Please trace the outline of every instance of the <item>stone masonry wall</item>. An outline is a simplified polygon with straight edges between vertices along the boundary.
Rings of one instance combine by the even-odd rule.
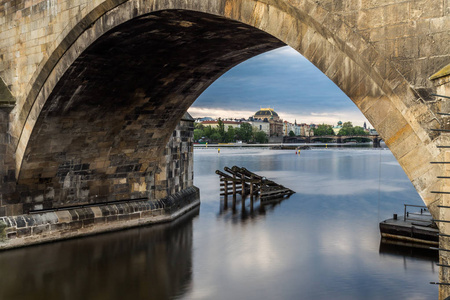
[[[432,83],[436,86],[436,94],[438,95],[450,97],[450,64],[445,67],[430,77]],[[450,223],[444,222],[438,222],[440,235],[439,240],[439,248],[444,249],[450,249]],[[450,221],[450,195],[444,193],[440,203],[439,214],[439,220],[443,220]],[[436,111],[442,113],[450,113],[450,99],[446,99],[445,97],[438,97],[442,99],[436,103]],[[450,271],[448,267],[440,267],[439,272],[439,282],[444,283],[450,283]],[[450,253],[447,251],[440,251],[439,255],[440,263],[445,266],[450,265]],[[450,293],[450,286],[444,284],[439,286],[439,299],[448,299],[446,298]],[[442,185],[438,191],[446,192],[450,191],[450,183],[448,179],[442,181]],[[450,118],[443,114],[442,121],[442,129],[450,129]],[[450,152],[448,148],[443,148],[444,152],[443,162],[450,162]],[[450,177],[450,168],[446,163],[444,171],[438,176]],[[442,145],[448,147],[450,143]]]
[[[129,21],[152,22],[146,15],[164,11],[180,10],[210,14],[208,18],[195,18],[174,23],[171,15],[168,25],[179,27],[166,36],[172,36],[184,28],[196,28],[200,21],[216,16],[224,17],[220,23],[210,22],[205,28],[209,28],[215,23],[219,26],[202,35],[192,30],[193,36],[207,36],[209,46],[213,40],[219,41],[214,49],[193,44],[188,56],[167,52],[180,47],[169,47],[151,56],[160,59],[164,56],[162,65],[181,57],[173,67],[152,69],[159,71],[166,69],[167,74],[153,83],[139,86],[132,95],[143,95],[135,101],[159,101],[145,112],[157,121],[154,141],[161,140],[161,150],[178,119],[204,89],[230,67],[262,51],[236,57],[236,49],[255,49],[256,45],[220,52],[236,41],[236,33],[242,26],[230,28],[229,34],[214,35],[231,19],[250,26],[257,30],[244,29],[249,35],[239,40],[237,46],[252,40],[259,31],[267,33],[300,52],[341,88],[355,103],[383,138],[433,214],[441,196],[430,192],[442,183],[436,177],[443,167],[429,163],[443,158],[443,152],[436,147],[448,140],[432,130],[440,126],[440,121],[429,102],[434,86],[427,80],[431,73],[449,62],[449,32],[450,9],[448,1],[434,0],[351,1],[273,0],[145,0],[24,0],[26,1],[0,1],[0,76],[17,103],[11,114],[11,144],[15,151],[16,176],[21,173],[21,164],[28,154],[36,152],[26,153],[37,122],[56,86],[69,68],[87,48],[109,32]],[[37,176],[24,175],[24,183],[34,188],[48,183],[30,181]],[[117,194],[121,196],[123,177],[106,186],[117,185]],[[83,96],[84,81],[72,87]],[[114,43],[108,43],[95,52],[109,51]],[[112,81],[108,78],[93,89],[103,88]],[[121,40],[132,35],[111,36],[111,41]],[[169,93],[165,99],[159,97],[159,88]],[[129,78],[126,87],[144,76]],[[135,45],[148,39],[137,42],[132,38],[125,46]],[[144,179],[140,177],[134,184],[138,188]],[[160,152],[156,151],[154,161],[159,159]],[[142,88],[150,86],[154,89],[150,92]],[[233,37],[225,41],[219,39],[226,36]],[[218,57],[228,58],[221,61],[213,60]],[[120,59],[130,63],[134,59]],[[73,93],[69,91],[67,103]],[[92,94],[90,100],[99,98]],[[136,66],[149,65],[139,62]],[[230,64],[230,57],[236,58]],[[159,31],[145,30],[146,33]]]
[[[165,149],[164,155],[159,162],[153,177],[147,199],[118,201],[101,204],[90,204],[71,207],[62,207],[51,210],[36,210],[30,214],[17,214],[12,216],[0,215],[0,224],[5,223],[6,227],[0,233],[0,237],[4,234],[6,239],[0,242],[0,249],[5,249],[43,242],[135,226],[153,223],[170,221],[199,205],[199,189],[193,186],[193,137],[194,121],[190,115],[186,113],[176,127]]]
[[[195,187],[191,187],[163,199],[155,200],[134,201],[102,205],[83,207],[31,214],[7,217],[0,217],[0,224],[6,224],[6,228],[1,227],[4,232],[0,232],[0,250],[14,248],[34,244],[82,236],[137,226],[171,221],[199,205],[199,190]],[[1,241],[2,235],[7,237]]]
[[[0,216],[17,214],[21,212],[21,205],[13,202],[9,196],[14,195],[16,185],[15,166],[12,153],[14,152],[13,148],[10,142],[11,138],[9,130],[10,123],[9,122],[9,115],[11,108],[7,105],[2,107],[0,104]]]
[[[193,139],[194,121],[190,115],[187,112],[180,121],[173,133],[165,149],[164,154],[160,161],[154,177],[155,178],[153,186],[151,187],[152,193],[152,198],[159,199],[179,192],[186,188],[193,186]]]

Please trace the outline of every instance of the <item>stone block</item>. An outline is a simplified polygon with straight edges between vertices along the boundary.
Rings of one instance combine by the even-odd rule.
[[[24,228],[18,228],[16,232],[17,233],[17,237],[21,238],[23,237],[30,236],[31,234],[31,228],[27,227],[22,227]]]
[[[70,227],[71,226],[67,223],[55,223],[57,224],[52,224],[50,225],[50,229],[51,231],[56,233],[59,232],[68,230]]]
[[[35,235],[39,235],[43,233],[48,232],[51,228],[52,227],[48,224],[44,224],[46,225],[41,225],[32,227],[32,229],[31,234]]]
[[[84,219],[82,222],[84,228],[87,227],[95,225],[95,220],[92,218],[88,218],[90,219]]]
[[[13,239],[17,238],[17,232],[15,231],[13,232],[11,232],[7,233],[7,239]]]
[[[130,216],[130,220],[135,220],[141,218],[141,213],[130,213],[129,216]]]
[[[94,224],[102,224],[107,222],[107,217],[96,217],[94,220]]]
[[[73,222],[69,223],[69,227],[71,231],[76,231],[82,228],[83,226],[83,222],[81,221],[71,221]]]
[[[130,215],[128,214],[122,214],[124,215],[119,215],[118,217],[118,221],[129,221],[130,219]]]
[[[69,211],[65,210],[61,210],[63,211],[56,211],[55,213],[58,219],[59,224],[60,223],[64,223],[71,222],[72,220],[72,216]]]
[[[118,220],[118,216],[116,215],[109,215],[111,216],[107,216],[106,219],[108,223],[110,222],[114,222]]]
[[[141,217],[142,218],[146,218],[150,217],[154,215],[152,212],[153,211],[144,211],[140,213]]]

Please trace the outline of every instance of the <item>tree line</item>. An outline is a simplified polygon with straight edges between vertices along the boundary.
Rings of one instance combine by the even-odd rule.
[[[218,127],[206,126],[199,123],[195,124],[194,133],[194,141],[199,142],[209,142],[224,143],[240,141],[247,142],[264,143],[268,143],[268,138],[265,132],[258,130],[254,128],[248,123],[243,123],[237,128],[230,126],[226,129],[225,125],[221,119],[218,119]]]
[[[352,122],[344,122],[340,131],[336,134],[339,136],[365,135],[366,135],[370,134],[361,127],[359,126],[354,126],[353,127]],[[331,125],[322,124],[317,126],[317,127],[313,129],[314,135],[315,136],[335,135],[333,128]]]

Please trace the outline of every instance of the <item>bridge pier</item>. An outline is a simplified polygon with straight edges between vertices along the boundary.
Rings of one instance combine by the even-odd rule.
[[[380,141],[381,143],[381,139],[378,137],[374,137],[373,140],[373,148],[380,148],[381,146]]]
[[[194,120],[186,113],[172,133],[162,156],[150,163],[144,172],[134,168],[128,168],[124,171],[111,173],[111,178],[109,182],[103,177],[96,177],[95,171],[89,168],[67,169],[62,183],[57,181],[42,181],[39,175],[41,188],[33,193],[33,198],[25,195],[26,191],[16,180],[13,159],[4,160],[1,170],[1,191],[0,222],[7,227],[0,232],[0,249],[6,249],[66,238],[86,235],[146,224],[171,221],[199,205],[199,190],[193,184],[193,134]],[[7,154],[11,153],[12,146],[7,142],[8,131],[2,120],[8,116],[7,112],[1,111],[0,127],[2,128],[0,150]],[[51,201],[53,194],[48,192],[53,190],[52,185],[59,184],[71,194],[61,202]],[[112,199],[97,197],[101,191],[100,186],[116,193]],[[78,172],[78,181],[65,180]],[[39,165],[49,165],[44,160]],[[84,195],[84,198],[76,198],[77,195]],[[135,179],[145,177],[145,181]],[[1,236],[7,236],[3,242]],[[49,171],[44,167],[42,172]]]
[[[10,215],[18,214],[22,213],[22,206],[19,202],[18,196],[16,192],[16,174],[15,169],[14,148],[12,144],[12,138],[10,134],[10,113],[14,106],[9,104],[0,104],[0,217]]]

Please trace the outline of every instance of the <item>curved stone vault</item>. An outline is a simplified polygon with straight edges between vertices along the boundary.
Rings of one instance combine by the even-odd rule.
[[[429,163],[443,159],[443,153],[439,146],[447,143],[448,137],[432,130],[445,127],[447,121],[435,113],[448,106],[439,99],[431,95],[435,89],[428,77],[449,62],[448,5],[440,1],[405,1],[382,4],[368,1],[350,2],[295,0],[184,0],[162,1],[118,0],[76,1],[39,1],[32,5],[3,3],[0,46],[2,62],[0,66],[1,92],[8,95],[2,107],[2,206],[7,207],[6,214],[21,213],[42,197],[53,206],[63,205],[67,201],[83,203],[110,200],[126,197],[146,197],[148,191],[132,187],[147,182],[175,125],[189,106],[202,91],[229,68],[255,55],[286,44],[300,52],[343,90],[376,128],[399,162],[423,199],[433,212],[441,196],[432,192],[446,187],[438,177],[444,170],[442,165]]]

